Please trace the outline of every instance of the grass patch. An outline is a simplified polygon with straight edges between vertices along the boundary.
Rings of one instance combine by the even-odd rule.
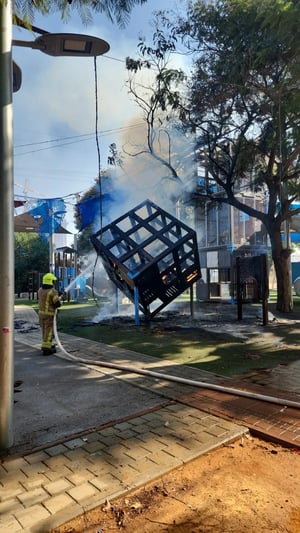
[[[169,332],[150,332],[146,329],[125,328],[120,326],[116,328],[99,325],[86,328],[75,328],[72,333],[73,334],[115,346],[183,364],[192,365],[201,369],[229,377],[241,375],[255,369],[263,369],[272,367],[299,359],[300,353],[299,349],[286,350],[279,347],[274,349],[274,345],[261,345],[255,342],[251,343],[246,343],[242,341],[235,341],[225,335],[214,335],[214,339],[201,333],[201,329],[196,334],[167,331]]]
[[[283,326],[269,327],[269,331],[273,331],[276,336],[276,340],[266,342],[262,337],[256,337],[246,342],[223,333],[210,333],[198,327],[178,328],[170,325],[166,328],[156,324],[147,327],[134,325],[134,318],[130,324],[94,324],[90,323],[100,310],[92,299],[85,303],[65,302],[58,312],[57,326],[58,331],[140,353],[147,355],[188,365],[204,370],[229,377],[241,376],[251,372],[273,368],[280,364],[285,365],[299,359],[300,353],[298,346],[300,327]],[[300,298],[296,298],[295,311],[300,313]],[[29,301],[25,303],[37,310],[37,302]]]

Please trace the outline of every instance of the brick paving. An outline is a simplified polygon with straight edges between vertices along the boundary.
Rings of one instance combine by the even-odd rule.
[[[298,402],[300,407],[300,398],[298,394],[286,393],[277,390],[270,387],[261,387],[251,384],[247,384],[247,391],[257,394],[261,394],[275,398],[280,397],[283,401],[282,405],[266,401],[255,400],[226,393],[218,393],[206,389],[181,396],[178,400],[185,404],[198,408],[210,413],[246,426],[254,435],[287,446],[300,448],[300,413],[299,409],[284,405],[284,399],[287,400]],[[241,382],[235,381],[230,385],[241,390],[245,390],[245,384]]]
[[[243,437],[249,429],[258,435],[295,447],[300,445],[300,415],[297,409],[267,402],[256,401],[213,390],[174,383],[162,384],[143,376],[134,384],[146,388],[152,385],[166,400],[163,405],[142,414],[112,423],[89,433],[64,440],[20,456],[5,457],[0,464],[0,531],[15,533],[22,532],[47,532],[74,517],[103,503],[126,493],[197,457],[229,442]],[[123,350],[118,353],[118,362],[180,375],[188,379],[198,379],[205,383],[215,383],[225,387],[234,387],[298,402],[299,398],[300,368],[294,364],[291,379],[291,390],[287,392],[272,388],[269,382],[267,387],[231,380],[186,367],[174,366],[167,362],[159,366],[155,359]],[[80,353],[90,366],[99,354],[99,344],[62,334],[63,345],[75,356]],[[39,348],[40,332],[34,328],[27,334],[16,333],[17,340],[25,346]],[[131,383],[133,372],[117,372],[107,368],[106,373]],[[101,359],[109,360],[115,349],[101,345]],[[287,368],[285,367],[285,381],[287,381]]]
[[[142,485],[222,445],[240,438],[247,432],[246,428],[194,408],[176,403],[171,404],[141,416],[65,442],[21,457],[6,458],[0,466],[0,532],[45,532],[88,510],[100,505]]]

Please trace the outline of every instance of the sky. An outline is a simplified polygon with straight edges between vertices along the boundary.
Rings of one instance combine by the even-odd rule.
[[[13,46],[13,58],[22,70],[22,85],[20,90],[14,94],[13,104],[14,122],[14,169],[15,197],[24,196],[29,202],[36,198],[64,198],[67,204],[68,212],[64,226],[75,232],[73,224],[73,207],[76,193],[83,193],[91,187],[98,175],[98,156],[96,140],[96,108],[94,58],[52,57],[33,49]],[[75,13],[67,23],[62,22],[58,13],[49,17],[36,15],[32,25],[54,33],[73,33],[86,34],[102,38],[110,44],[109,53],[97,58],[98,106],[98,137],[100,144],[100,160],[102,169],[107,168],[108,147],[114,141],[120,149],[125,138],[135,140],[139,138],[142,121],[141,111],[130,98],[125,84],[127,77],[125,62],[126,56],[137,57],[137,45],[139,36],[151,36],[153,32],[151,21],[154,11],[160,9],[178,9],[178,0],[150,0],[145,4],[134,8],[128,25],[124,29],[110,23],[104,15],[94,14],[92,24],[85,26]],[[138,202],[148,198],[149,182],[153,187],[153,176],[157,171],[157,164],[149,165],[148,171],[134,160],[121,178],[124,186],[139,192]],[[13,39],[33,41],[39,35],[27,30],[14,27]]]

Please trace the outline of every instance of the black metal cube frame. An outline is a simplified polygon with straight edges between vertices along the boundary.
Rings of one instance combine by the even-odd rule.
[[[173,216],[159,207],[150,200],[146,200],[93,235],[91,239],[97,253],[101,258],[105,269],[109,277],[114,283],[133,303],[137,303],[140,309],[149,320],[201,277],[200,263],[197,243],[196,232]]]

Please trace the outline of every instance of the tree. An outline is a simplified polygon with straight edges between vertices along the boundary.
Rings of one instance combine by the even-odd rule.
[[[171,161],[171,154],[170,137],[168,137],[168,158],[161,154],[161,145],[160,134],[163,130],[169,136],[168,124],[170,117],[167,116],[167,109],[162,102],[161,95],[165,98],[164,93],[168,87],[165,82],[164,77],[168,63],[170,53],[175,47],[172,39],[169,46],[165,46],[163,51],[149,47],[146,48],[142,39],[140,39],[139,46],[142,57],[147,49],[147,60],[140,59],[136,60],[126,57],[126,67],[129,73],[129,77],[127,82],[129,93],[138,106],[142,111],[146,126],[147,131],[146,136],[146,146],[143,145],[127,154],[135,157],[144,154],[149,154],[167,168],[173,178],[179,179],[177,170],[173,165]],[[152,78],[147,85],[142,81],[138,81],[137,76],[140,71],[145,68],[152,71]],[[158,38],[158,32],[153,37],[156,42]]]
[[[128,22],[131,11],[135,5],[143,5],[148,0],[51,0],[51,2],[48,0],[15,0],[14,5],[14,13],[18,20],[30,24],[34,19],[34,15],[37,10],[45,16],[55,12],[60,12],[62,19],[67,20],[71,15],[72,11],[77,10],[84,24],[92,23],[92,12],[96,12],[103,13],[110,21],[115,22],[122,27]]]
[[[33,270],[40,273],[44,273],[48,271],[49,265],[49,246],[48,241],[43,239],[38,235],[34,233],[15,233],[15,290],[17,294],[28,291],[29,277]]]
[[[172,69],[163,73],[165,88],[161,96],[160,105],[176,110],[185,128],[194,132],[197,139],[196,151],[204,156],[207,170],[216,187],[197,191],[197,200],[228,204],[261,221],[264,225],[269,236],[276,275],[278,292],[277,307],[279,311],[288,312],[292,309],[290,270],[290,246],[282,238],[283,225],[300,211],[293,209],[292,204],[300,195],[299,177],[300,167],[300,61],[300,30],[298,22],[300,14],[300,3],[296,0],[285,2],[278,0],[226,0],[209,3],[202,1],[190,2],[186,17],[173,16],[173,21],[163,13],[156,14],[162,28],[155,42],[155,49],[161,54],[168,45],[172,29],[173,40],[184,44],[193,61],[192,72],[180,97],[169,89],[176,76]],[[239,193],[245,184],[255,191],[266,191],[268,203],[266,212],[249,206],[242,202]],[[144,50],[145,58],[149,50],[146,46]]]
[[[191,180],[191,168],[189,155],[193,150],[194,138],[188,132],[183,130],[177,116],[171,110],[170,102],[166,103],[166,93],[173,102],[173,108],[178,101],[179,93],[175,86],[182,85],[185,80],[184,72],[169,67],[172,53],[175,49],[176,37],[172,30],[169,37],[161,36],[160,30],[157,25],[154,36],[155,47],[147,46],[141,37],[138,45],[139,59],[126,58],[126,67],[128,71],[127,85],[129,94],[141,111],[145,126],[145,135],[141,135],[141,130],[138,136],[138,142],[124,145],[122,151],[131,157],[143,157],[146,162],[151,157],[161,166],[162,176],[157,187],[160,201],[164,201],[164,206],[170,202],[170,208],[178,207],[180,202],[182,207],[186,200],[184,192],[188,190]],[[184,216],[186,220],[188,212],[187,206]],[[159,42],[162,46],[160,49]]]

